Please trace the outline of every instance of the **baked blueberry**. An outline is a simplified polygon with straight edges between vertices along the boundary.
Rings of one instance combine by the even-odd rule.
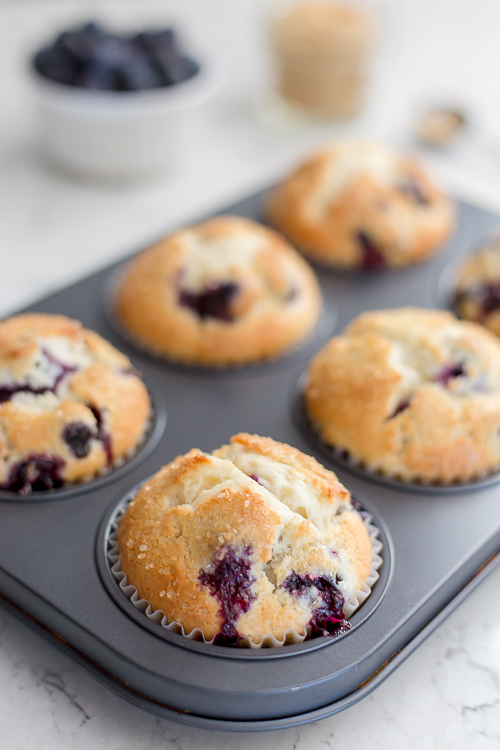
[[[61,474],[66,462],[60,458],[43,454],[32,454],[11,466],[7,480],[0,486],[4,489],[12,491],[20,495],[25,495],[29,494],[33,491],[46,491],[60,488],[66,483]]]
[[[500,234],[492,237],[462,263],[458,271],[454,304],[457,314],[462,318],[480,323],[488,328],[500,337]]]
[[[179,295],[179,303],[191,309],[201,318],[211,318],[227,322],[231,322],[233,318],[231,310],[231,304],[233,299],[238,292],[239,286],[234,283],[220,283],[214,282],[214,283],[197,293],[182,290]]]
[[[357,236],[358,241],[362,249],[363,256],[362,267],[369,270],[378,270],[387,267],[387,264],[382,253],[378,251],[375,245],[366,232],[358,231]]]
[[[220,604],[220,613],[222,620],[221,632],[216,635],[217,640],[224,639],[225,644],[237,643],[238,635],[235,625],[241,614],[247,612],[250,606],[256,597],[251,588],[256,579],[251,575],[251,548],[248,547],[238,554],[233,547],[229,546],[219,550],[211,565],[211,572],[202,570],[199,575],[200,583],[210,589],[211,595],[217,598]]]

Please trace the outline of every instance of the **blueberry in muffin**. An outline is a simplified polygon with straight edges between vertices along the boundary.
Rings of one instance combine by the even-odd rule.
[[[487,241],[475,252],[463,262],[459,268],[455,294],[455,309],[459,317],[480,323],[485,326],[498,336],[500,336],[500,235],[496,234]]]

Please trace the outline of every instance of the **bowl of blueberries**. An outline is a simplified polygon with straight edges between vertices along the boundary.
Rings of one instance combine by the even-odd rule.
[[[40,118],[41,147],[46,158],[60,167],[86,177],[123,179],[144,177],[162,171],[174,161],[181,151],[185,136],[199,120],[200,108],[219,91],[222,84],[222,73],[216,64],[186,56],[176,33],[172,28],[146,31],[127,35],[111,32],[93,21],[80,27],[62,32],[52,43],[36,52],[30,61]]]

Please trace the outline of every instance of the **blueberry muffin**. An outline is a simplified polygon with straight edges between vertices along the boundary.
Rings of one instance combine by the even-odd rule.
[[[325,443],[347,453],[370,469],[408,481],[443,483],[470,480],[497,469],[500,464],[500,342],[490,332],[473,323],[459,321],[449,312],[412,308],[363,313],[347,327],[345,334],[332,338],[314,358],[309,368],[305,393],[305,406],[311,422]]]
[[[390,266],[402,266],[422,260],[440,248],[450,235],[454,224],[454,207],[450,199],[438,188],[418,162],[411,158],[401,156],[382,144],[359,142],[337,142],[324,149],[305,162],[273,192],[267,206],[267,216],[271,224],[282,232],[297,247],[313,260],[341,268],[379,269]]]
[[[472,255],[464,261],[459,270],[455,301],[455,308],[459,317],[481,323],[500,337],[500,234],[497,234]]]
[[[149,420],[151,407],[147,390],[128,359],[97,334],[83,328],[80,323],[62,316],[35,313],[15,316],[0,322],[0,488],[24,495],[34,491],[57,489],[67,484],[87,480],[129,455],[143,438]]]
[[[342,609],[365,584],[371,567],[371,540],[359,512],[351,504],[350,494],[334,474],[300,451],[267,438],[240,433],[231,439],[231,444],[208,454],[195,449],[171,462],[143,485],[120,521],[118,540],[122,569],[128,580],[153,607],[164,612],[169,621],[181,623],[186,634],[199,627],[207,639],[222,645],[234,645],[245,637],[259,644],[268,633],[282,640],[289,629],[302,633],[307,628],[310,635],[338,634],[350,629]]]
[[[221,366],[251,362],[279,355],[309,335],[318,321],[321,304],[319,287],[313,272],[297,252],[274,232],[252,221],[237,217],[223,216],[178,232],[138,256],[128,265],[115,296],[115,314],[122,328],[141,346],[160,356],[186,363]]]

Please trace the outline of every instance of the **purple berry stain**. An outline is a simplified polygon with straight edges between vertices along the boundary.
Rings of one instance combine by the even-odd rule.
[[[390,416],[389,419],[391,419],[395,417],[407,409],[410,405],[410,398],[406,398],[408,399],[403,399],[396,407],[394,411]]]
[[[445,365],[438,374],[436,378],[435,377],[435,382],[445,387],[447,387],[450,380],[467,375],[467,371],[462,363],[453,364]]]
[[[476,304],[479,305],[484,316],[488,315],[495,311],[500,309],[500,283],[495,283],[493,284],[480,284],[476,285],[469,290],[458,295],[457,298],[457,302],[459,303],[468,298],[473,299]]]
[[[62,435],[63,439],[67,444],[72,454],[77,458],[84,458],[89,454],[91,447],[91,441],[95,434],[89,426],[83,422],[79,421],[69,423],[65,426]]]
[[[25,459],[17,463],[11,468],[8,480],[2,486],[3,489],[9,490],[15,492],[20,495],[27,495],[34,491],[44,491],[58,489],[64,486],[65,482],[60,473],[65,464],[64,460],[60,458],[43,454],[32,454]]]
[[[250,574],[251,566],[250,558],[251,548],[247,547],[239,554],[232,546],[227,545],[218,552],[214,558],[212,573],[202,570],[199,575],[200,583],[204,586],[208,587],[212,596],[217,598],[220,604],[219,612],[223,621],[220,632],[216,634],[213,642],[217,645],[236,645],[239,639],[239,635],[236,629],[236,622],[241,614],[247,612],[256,597],[250,588],[256,579]]]
[[[4,403],[11,400],[17,393],[30,393],[36,395],[40,395],[50,392],[55,394],[59,385],[64,378],[78,369],[76,366],[67,365],[56,358],[44,347],[42,354],[49,363],[56,368],[55,379],[51,385],[37,387],[28,382],[0,385],[0,403]]]
[[[417,181],[411,178],[409,178],[398,184],[398,190],[403,193],[409,198],[418,204],[424,206],[429,204],[429,200],[424,194],[420,186]]]
[[[215,283],[206,288],[198,294],[184,290],[181,290],[179,294],[179,304],[190,309],[194,312],[202,319],[211,318],[225,322],[231,322],[234,317],[231,311],[231,304],[239,289],[238,285],[234,283]]]
[[[253,474],[249,475],[249,477],[254,481],[258,483],[259,485],[264,486],[262,482],[260,480],[257,475]]]
[[[324,604],[314,610],[310,621],[311,633],[312,638],[331,635],[337,636],[350,630],[351,626],[349,622],[345,620],[343,610],[344,598],[334,581],[328,576],[324,575],[313,577],[306,575],[299,575],[293,571],[281,585],[293,596],[300,598],[309,594],[314,587]]]
[[[103,410],[89,404],[86,404],[94,416],[97,426],[97,434],[94,435],[95,439],[101,442],[106,455],[108,465],[112,465],[113,457],[111,436],[104,429],[104,425]]]
[[[366,232],[362,231],[358,231],[356,236],[362,251],[362,268],[369,270],[380,270],[386,268],[386,261],[382,254],[375,246],[373,242]]]

